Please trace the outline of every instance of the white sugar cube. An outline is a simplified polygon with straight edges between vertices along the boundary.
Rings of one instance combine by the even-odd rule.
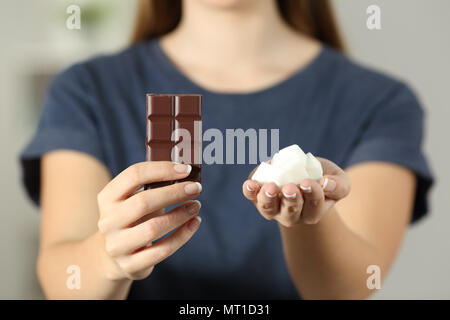
[[[251,178],[262,184],[269,182],[273,182],[281,187],[289,183],[299,184],[302,180],[310,178],[310,179],[319,180],[322,178],[323,172],[321,164],[311,153],[305,154],[298,145],[292,145],[277,152],[272,159],[270,164],[266,162],[261,163]]]
[[[295,162],[302,166],[305,166],[306,156],[302,149],[297,145],[291,145],[281,150],[274,155],[271,161],[271,164],[277,167],[283,168],[289,166],[290,163]]]
[[[282,173],[279,179],[279,183],[282,187],[283,186],[289,183],[299,184],[305,179],[309,178],[309,176],[304,166],[303,166],[298,162],[296,162],[292,161],[291,163],[286,166],[282,169]]]
[[[310,152],[306,156],[306,163],[305,168],[308,173],[309,177],[314,180],[319,180],[321,179],[323,174],[323,170],[320,161],[315,158]]]
[[[258,167],[252,177],[252,180],[255,180],[263,184],[269,182],[275,182],[279,187],[283,186],[280,183],[280,178],[282,175],[283,171],[280,169],[269,164],[265,162],[262,162]]]

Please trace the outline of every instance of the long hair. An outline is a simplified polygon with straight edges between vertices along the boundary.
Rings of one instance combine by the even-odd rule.
[[[336,49],[343,51],[344,47],[337,25],[332,7],[328,0],[276,0],[279,11],[286,23],[295,29]],[[181,0],[140,0],[138,7],[137,18],[132,39],[132,43],[159,37],[175,29],[181,18]]]

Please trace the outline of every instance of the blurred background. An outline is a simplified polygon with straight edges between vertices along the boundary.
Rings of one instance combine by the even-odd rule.
[[[71,64],[97,54],[117,51],[128,45],[133,24],[137,1],[109,0],[38,0],[1,0],[0,5],[0,192],[1,205],[0,224],[0,299],[43,299],[35,273],[35,263],[37,255],[39,227],[39,211],[25,195],[21,182],[18,155],[35,130],[41,110],[42,97],[49,80],[56,73]],[[371,0],[332,0],[348,50],[348,54],[356,60],[405,80],[413,87],[423,103],[427,116],[426,120],[425,153],[438,180],[431,194],[431,211],[427,218],[411,227],[392,270],[372,299],[450,299],[450,237],[448,232],[450,224],[450,167],[449,130],[450,110],[448,101],[450,65],[450,39],[448,35],[450,28],[450,0]],[[377,4],[381,9],[382,30],[368,30],[366,26],[368,5]],[[66,29],[66,20],[69,16],[65,9],[73,3],[81,8],[81,30]]]

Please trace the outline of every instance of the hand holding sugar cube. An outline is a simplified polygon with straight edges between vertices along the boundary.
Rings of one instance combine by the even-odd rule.
[[[346,173],[337,165],[331,161],[323,158],[319,160],[310,153],[305,154],[298,145],[291,145],[277,152],[270,161],[261,163],[254,171],[249,179],[245,181],[242,187],[244,196],[253,203],[261,215],[268,220],[275,220],[281,225],[288,228],[300,223],[309,224],[317,224],[337,201],[347,196],[351,186],[350,180]]]

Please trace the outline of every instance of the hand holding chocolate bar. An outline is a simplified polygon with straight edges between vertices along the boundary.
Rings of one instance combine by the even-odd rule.
[[[321,158],[316,158],[311,154],[306,155],[296,144],[282,150],[273,157],[270,163],[263,163],[250,174],[250,179],[244,182],[243,187],[244,196],[254,204],[262,216],[268,220],[275,220],[285,227],[291,227],[299,223],[316,224],[331,208],[337,201],[345,197],[350,192],[350,180],[344,171],[331,161]]]
[[[200,201],[189,201],[164,214],[164,208],[197,197],[202,189],[200,182],[201,158],[201,95],[160,95],[148,94],[147,99],[147,107],[146,162],[138,163],[129,167],[113,179],[101,192],[98,197],[100,216],[98,224],[99,231],[103,235],[107,260],[103,265],[109,278],[114,280],[123,279],[144,279],[151,273],[155,265],[171,255],[189,240],[199,227],[201,220],[197,215],[200,208]],[[153,244],[157,240],[176,229],[171,235]],[[140,185],[144,185],[144,191],[136,192]]]
[[[178,181],[185,180],[192,171],[192,166],[183,164],[176,164],[166,161],[136,163],[124,170],[105,186],[98,196],[98,204],[100,216],[98,223],[99,232],[103,238],[101,242],[105,253],[105,260],[102,266],[104,274],[111,280],[130,279],[142,279],[148,276],[152,271],[154,266],[172,254],[187,242],[197,230],[202,220],[197,215],[200,208],[200,201],[186,201],[198,196],[201,191],[201,185],[197,182],[183,182],[145,191],[137,191],[140,186],[144,184],[166,181]],[[164,214],[164,208],[184,201],[187,202]],[[157,240],[174,230],[171,235],[153,244]]]

